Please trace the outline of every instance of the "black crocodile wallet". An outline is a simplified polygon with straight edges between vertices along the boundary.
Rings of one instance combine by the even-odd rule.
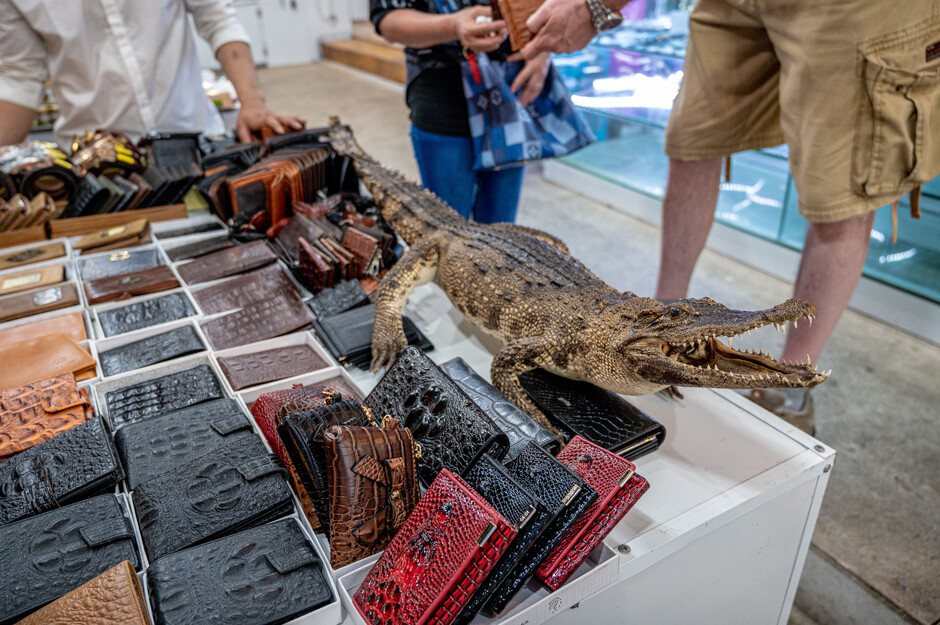
[[[234,246],[234,243],[226,236],[219,236],[200,240],[175,247],[165,250],[171,261],[176,262],[190,259]]]
[[[88,281],[146,269],[162,264],[157,250],[152,248],[141,250],[118,250],[107,252],[91,258],[84,259],[79,261],[80,272],[83,280]]]
[[[509,448],[508,438],[478,406],[439,368],[425,354],[415,347],[407,347],[366,398],[365,403],[379,416],[389,415],[400,420],[403,425],[411,430],[415,440],[421,444],[423,457],[418,469],[419,478],[427,488],[443,467],[461,475],[481,454],[489,453],[497,459],[504,458]]]
[[[535,421],[511,402],[497,389],[480,376],[461,358],[457,357],[441,364],[441,367],[496,424],[510,439],[510,449],[506,458],[514,458],[531,439],[555,456],[565,446],[558,437]]]
[[[234,440],[254,434],[250,423],[235,399],[217,399],[124,426],[114,436],[115,444],[125,469],[128,488],[132,490],[145,481],[206,454]]]
[[[206,349],[193,327],[188,325],[130,343],[99,353],[99,361],[105,376],[110,376],[196,353]]]
[[[338,362],[351,364],[367,370],[372,358],[371,347],[375,313],[375,304],[369,304],[314,322],[314,329],[317,336]],[[411,319],[406,316],[403,320],[405,335],[409,345],[413,345],[425,352],[433,350],[433,344],[420,332]]]
[[[228,625],[279,625],[335,601],[321,562],[294,519],[284,519],[175,553],[162,558],[148,569],[147,578],[155,618],[158,625],[198,625],[206,623],[224,623]]]
[[[195,311],[189,299],[183,293],[175,293],[150,299],[107,310],[98,311],[98,318],[103,332],[106,337],[113,336],[195,315]]]
[[[106,494],[81,501],[0,527],[0,611],[0,624],[12,623],[126,560],[139,570],[140,565],[132,526],[117,495]]]
[[[0,525],[66,505],[113,488],[123,477],[120,463],[110,436],[100,417],[91,419],[19,454],[0,464]]]
[[[220,383],[208,365],[199,365],[192,368],[115,390],[106,393],[107,415],[112,429],[116,431],[124,425],[214,399],[218,399],[224,396]]]
[[[527,394],[568,440],[578,435],[628,460],[632,460],[656,450],[665,439],[666,431],[662,425],[619,396],[586,382],[576,381],[558,376],[540,369],[520,374],[519,379]]]
[[[294,510],[285,470],[276,456],[268,453],[259,438],[252,436],[232,441],[208,453],[138,485],[132,496],[143,545],[151,562],[171,553],[285,516]]]
[[[308,301],[308,305],[318,319],[323,319],[371,303],[368,297],[358,280],[344,280],[331,287],[324,289],[317,293]]]

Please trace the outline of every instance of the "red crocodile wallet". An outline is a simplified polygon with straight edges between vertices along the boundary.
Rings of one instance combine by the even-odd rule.
[[[649,487],[647,480],[635,473],[635,467],[632,463],[609,451],[576,435],[556,458],[583,479],[586,484],[598,492],[598,499],[571,528],[563,540],[540,565],[536,572],[536,577],[551,590],[557,590],[603,540]]]
[[[459,477],[443,468],[354,595],[354,602],[363,618],[372,625],[450,625],[516,536],[517,529]]]

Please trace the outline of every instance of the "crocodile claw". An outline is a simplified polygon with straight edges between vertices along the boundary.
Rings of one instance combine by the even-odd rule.
[[[370,369],[374,374],[386,367],[390,367],[396,360],[398,356],[407,346],[407,340],[403,333],[401,335],[392,340],[373,340],[372,352],[373,357]]]

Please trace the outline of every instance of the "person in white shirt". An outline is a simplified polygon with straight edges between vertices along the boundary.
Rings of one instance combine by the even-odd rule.
[[[300,118],[275,115],[266,105],[254,67],[248,36],[239,22],[231,0],[85,0],[79,1],[43,0],[0,0],[0,145],[19,143],[26,138],[41,101],[44,82],[48,77],[61,114],[53,129],[60,144],[68,146],[73,136],[91,128],[121,131],[134,139],[151,132],[197,132],[223,134],[222,119],[202,88],[201,71],[187,14],[192,15],[198,33],[209,43],[225,74],[234,85],[241,106],[236,125],[239,139],[248,141],[252,132],[268,127],[278,133],[303,127]]]

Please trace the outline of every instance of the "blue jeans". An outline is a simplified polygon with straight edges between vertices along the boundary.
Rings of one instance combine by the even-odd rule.
[[[482,223],[514,222],[517,212],[524,174],[524,167],[518,166],[498,170],[474,171],[474,153],[471,138],[442,135],[424,131],[412,125],[410,134],[423,185],[440,197],[464,217]]]

